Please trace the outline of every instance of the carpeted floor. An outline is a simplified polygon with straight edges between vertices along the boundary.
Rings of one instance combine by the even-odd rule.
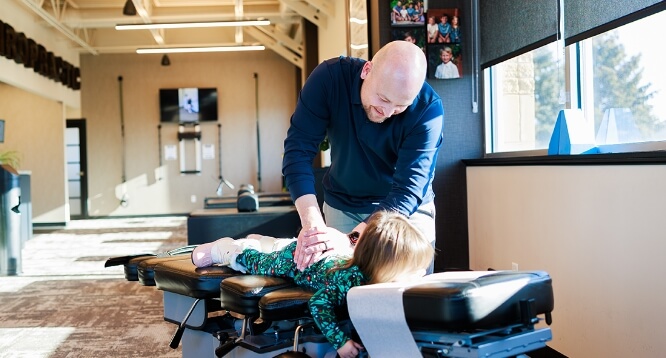
[[[104,262],[110,257],[144,253],[157,253],[186,245],[186,217],[156,217],[154,218],[102,219],[71,221],[65,229],[36,229],[33,238],[26,243],[22,253],[22,272],[20,276],[0,277],[0,358],[39,357],[181,357],[181,349],[170,349],[169,342],[177,326],[163,321],[162,292],[153,287],[147,287],[125,280],[122,266],[104,268]]]

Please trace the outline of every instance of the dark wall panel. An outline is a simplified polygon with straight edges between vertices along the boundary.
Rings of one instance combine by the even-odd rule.
[[[448,270],[469,269],[467,202],[465,168],[462,159],[483,158],[483,120],[481,114],[472,112],[472,53],[471,2],[463,0],[431,0],[427,2],[430,9],[447,9],[458,8],[463,35],[462,50],[462,78],[446,80],[428,79],[429,84],[442,96],[445,115],[443,132],[444,141],[438,157],[434,185],[436,209],[437,255],[435,262],[435,271],[440,272]],[[378,33],[380,45],[384,45],[392,40],[392,27],[390,21],[390,0],[372,0],[369,6],[376,8],[379,15],[376,26],[371,25]]]

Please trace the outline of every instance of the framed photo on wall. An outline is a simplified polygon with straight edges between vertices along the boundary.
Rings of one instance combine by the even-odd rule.
[[[462,77],[462,53],[460,44],[439,44],[431,45],[429,44],[427,48],[428,70],[428,77],[436,79],[456,79]]]
[[[421,25],[425,24],[424,7],[423,1],[409,0],[389,0],[390,4],[390,17],[392,26],[410,26]]]
[[[392,31],[391,36],[391,41],[400,40],[410,41],[420,47],[425,53],[426,49],[425,24],[425,17],[423,1],[411,0],[389,0],[390,15]]]
[[[440,79],[453,79],[462,77],[462,61],[463,51],[461,42],[463,34],[459,23],[460,11],[458,8],[447,8],[445,9],[429,9],[426,15],[426,36],[427,48],[426,52],[428,60],[428,74],[429,78]]]
[[[403,40],[411,42],[415,44],[421,48],[425,53],[426,49],[426,43],[425,30],[423,26],[418,27],[408,27],[392,28],[392,40]]]

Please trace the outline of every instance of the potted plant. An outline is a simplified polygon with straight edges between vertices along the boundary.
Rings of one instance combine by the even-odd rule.
[[[20,164],[21,159],[19,151],[9,150],[8,151],[0,152],[0,164],[7,169],[8,166],[14,174],[18,174],[16,172]]]

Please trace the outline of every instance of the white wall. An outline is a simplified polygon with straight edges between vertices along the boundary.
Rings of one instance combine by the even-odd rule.
[[[346,4],[347,0],[336,0],[328,2],[334,9],[334,15],[327,17],[326,25],[318,28],[319,56],[319,62],[335,57],[348,55],[347,41],[348,23]]]
[[[469,227],[470,268],[478,270],[493,269],[510,269],[515,262],[521,270],[545,270],[552,276],[555,298],[552,327],[554,339],[549,345],[570,357],[657,357],[666,352],[666,327],[661,323],[666,317],[666,266],[663,261],[666,250],[666,221],[664,217],[666,165],[616,165],[612,166],[530,166],[468,167],[467,172]]]
[[[284,139],[296,101],[295,69],[293,65],[270,50],[253,53],[170,54],[171,66],[160,66],[160,55],[119,54],[94,56],[85,54],[81,59],[82,77],[82,114],[88,124],[89,214],[93,216],[186,213],[203,208],[203,198],[216,196],[220,170],[220,142],[222,170],[224,178],[236,185],[248,183],[259,189],[256,123],[258,116],[261,139],[261,160],[262,192],[280,192],[282,187],[281,165]],[[181,152],[177,151],[178,160],[166,160],[164,147],[168,145],[179,147],[177,135],[178,125],[170,123],[162,124],[159,131],[159,88],[213,87],[218,89],[219,122],[201,124],[202,145],[213,145],[214,158],[202,160],[201,175],[180,175]],[[195,162],[193,141],[185,141],[186,169],[194,169]],[[123,112],[121,117],[119,76],[122,76]],[[255,98],[255,72],[258,79],[258,113]],[[237,190],[225,188],[225,195],[235,196]],[[120,206],[120,199],[124,196],[129,198],[127,206]],[[124,139],[121,132],[121,119],[125,127]],[[221,125],[221,139],[218,131],[217,123]]]
[[[21,162],[18,169],[31,172],[31,191],[33,222],[66,222],[68,219],[65,171],[64,115],[65,111],[62,104],[18,88],[0,83],[0,118],[5,120],[5,142],[0,144],[0,152],[9,151],[19,151]]]

